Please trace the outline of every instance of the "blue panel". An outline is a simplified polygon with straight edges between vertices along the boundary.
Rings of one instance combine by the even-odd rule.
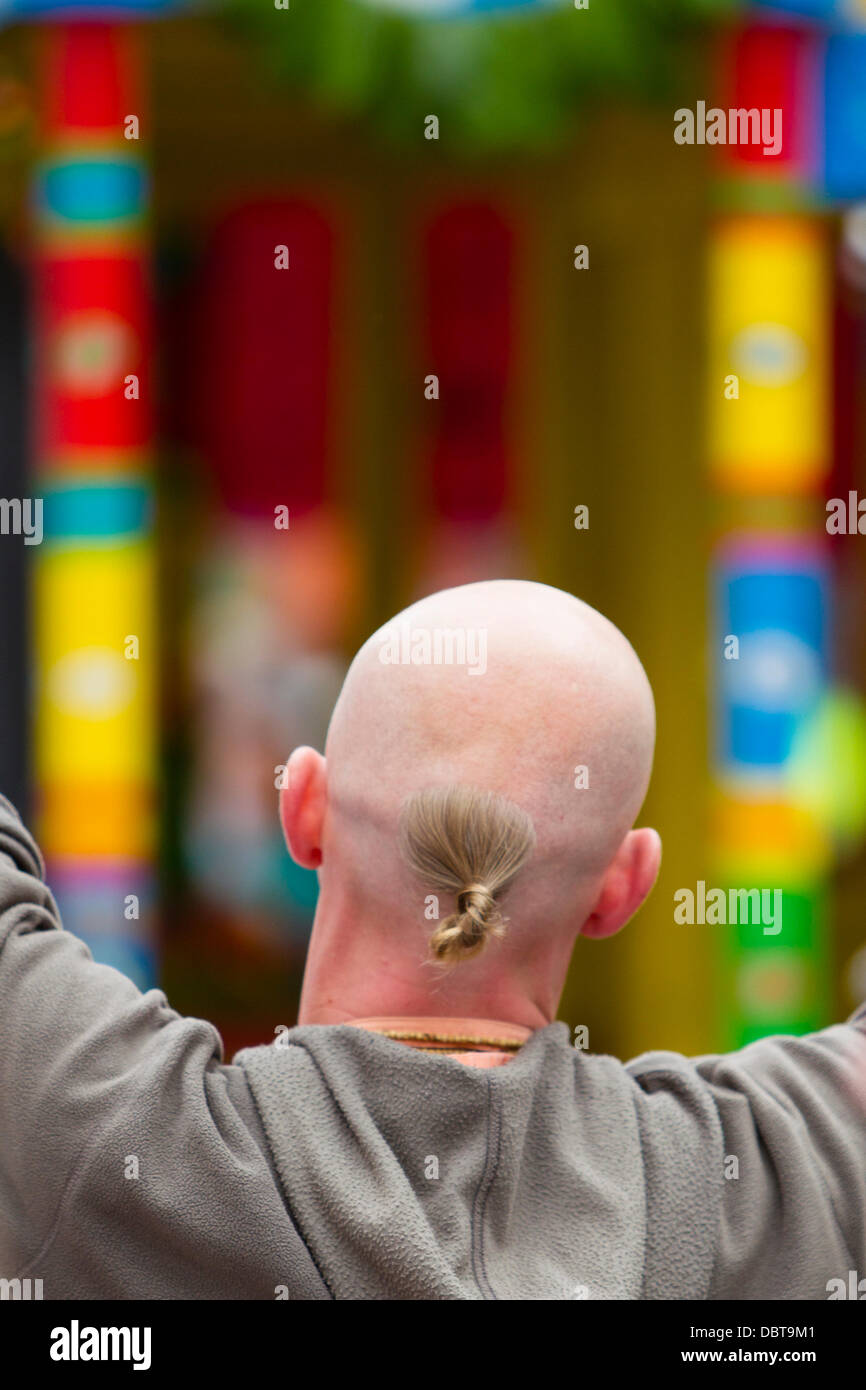
[[[59,869],[52,873],[51,886],[56,898],[66,930],[90,943],[102,938],[121,939],[147,947],[151,931],[155,889],[151,874],[137,866],[131,866],[125,870],[112,869],[101,872],[97,869],[78,868],[72,874]],[[126,918],[126,904],[130,894],[138,899],[138,918]]]
[[[128,160],[110,157],[102,159],[71,160],[43,165],[39,172],[37,187],[37,198],[42,212],[64,221],[86,223],[125,220],[141,216],[146,206],[147,174],[137,158]]]
[[[825,86],[825,134],[824,177],[827,196],[835,200],[851,200],[866,196],[866,34],[833,35],[827,43]]]
[[[799,17],[823,21],[834,18],[843,7],[839,0],[756,0],[749,8],[753,11],[770,11],[780,17]]]
[[[819,563],[768,558],[766,562],[753,558],[723,562],[718,582],[718,626],[716,635],[718,658],[721,664],[718,721],[718,752],[723,772],[738,773],[780,771],[790,753],[793,738],[802,720],[813,712],[827,680],[826,577]],[[722,654],[725,637],[738,638],[739,657],[726,660]]]
[[[148,16],[189,7],[174,0],[90,0],[86,3],[72,3],[68,0],[0,0],[0,25],[5,21],[12,22],[19,17],[61,16],[79,18],[95,17],[99,18]]]
[[[147,534],[151,528],[153,503],[150,489],[146,484],[131,482],[101,482],[64,486],[53,482],[43,489],[44,510],[43,531],[46,540],[96,540],[125,538]]]

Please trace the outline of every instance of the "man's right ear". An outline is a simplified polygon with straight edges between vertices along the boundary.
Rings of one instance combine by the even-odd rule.
[[[304,868],[317,869],[322,863],[322,834],[326,802],[327,779],[325,758],[311,747],[302,746],[294,750],[286,767],[285,785],[280,793],[279,806],[280,819],[288,850],[295,862]]]

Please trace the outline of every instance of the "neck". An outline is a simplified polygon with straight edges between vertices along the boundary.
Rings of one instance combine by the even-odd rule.
[[[393,943],[417,939],[417,925],[383,939],[381,914],[365,914],[349,903],[334,903],[332,896],[323,891],[317,909],[305,971],[298,1020],[300,1024],[339,1024],[374,1018],[455,1018],[493,1021],[531,1031],[547,1026],[555,1017],[565,971],[554,960],[546,961],[537,952],[530,969],[509,963],[497,944],[480,956],[444,972],[422,960],[423,942],[419,940],[417,953],[392,947]]]

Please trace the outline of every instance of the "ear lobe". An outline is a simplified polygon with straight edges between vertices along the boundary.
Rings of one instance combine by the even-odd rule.
[[[321,839],[326,803],[327,778],[325,758],[311,747],[301,747],[294,750],[288,762],[286,770],[286,784],[280,794],[279,807],[281,824],[290,856],[302,867],[316,870],[322,863]]]
[[[661,857],[661,840],[655,829],[641,828],[627,834],[606,873],[594,908],[581,929],[581,934],[592,939],[600,939],[614,934],[622,928],[637,911],[652,890],[659,872]]]

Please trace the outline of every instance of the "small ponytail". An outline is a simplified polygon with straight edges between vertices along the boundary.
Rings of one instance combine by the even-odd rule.
[[[404,804],[399,829],[401,854],[423,885],[456,896],[458,910],[439,923],[430,939],[430,949],[437,962],[450,965],[480,953],[489,937],[502,937],[506,925],[497,900],[503,896],[533,851],[537,839],[529,814],[499,795],[460,785],[433,788],[411,795]]]

